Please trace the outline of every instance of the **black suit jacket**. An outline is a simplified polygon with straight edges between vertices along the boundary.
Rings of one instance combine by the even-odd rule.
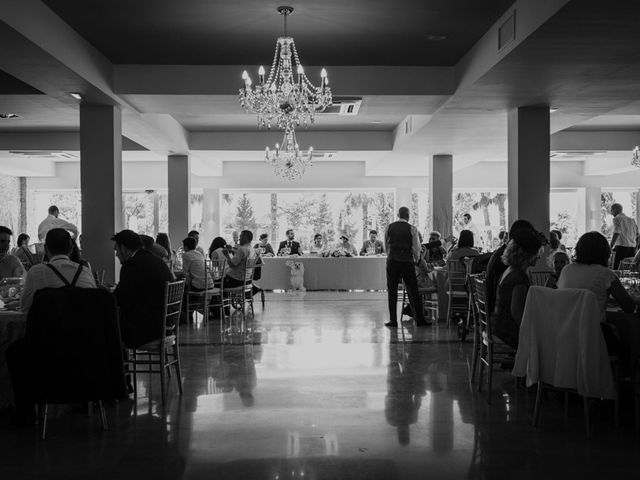
[[[293,241],[291,243],[291,249],[290,254],[295,255],[293,254],[301,255],[300,246],[299,242]],[[278,254],[286,247],[287,243],[286,239],[285,241],[280,242],[278,250]]]
[[[123,263],[120,273],[120,281],[116,289],[115,293],[120,311],[120,326],[123,343],[131,348],[135,348],[161,337],[164,320],[164,299],[165,283],[173,280],[173,275],[163,260],[147,250],[140,249],[131,258]]]

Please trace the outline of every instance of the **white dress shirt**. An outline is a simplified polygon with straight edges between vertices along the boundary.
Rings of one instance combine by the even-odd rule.
[[[58,218],[53,215],[49,215],[38,225],[38,237],[41,242],[44,242],[47,234],[49,230],[56,228],[61,228],[65,230],[69,231],[73,233],[74,237],[77,237],[78,233],[77,227],[73,224],[62,219]]]
[[[21,309],[24,313],[28,311],[33,301],[33,297],[36,291],[46,288],[58,288],[66,286],[62,280],[45,264],[39,264],[33,266],[27,273],[21,299]],[[79,265],[71,261],[67,255],[56,255],[49,261],[62,275],[69,283],[73,280]],[[84,265],[76,283],[76,287],[87,288],[96,288],[95,281],[89,269]]]
[[[629,247],[635,247],[636,243],[636,237],[638,234],[638,229],[636,221],[622,213],[620,213],[613,218],[613,233],[619,235],[617,238],[614,246]]]

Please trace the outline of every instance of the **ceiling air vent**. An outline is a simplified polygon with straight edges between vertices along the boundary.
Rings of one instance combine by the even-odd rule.
[[[59,151],[54,152],[48,151],[25,151],[20,150],[16,151],[9,151],[9,153],[16,155],[20,155],[28,157],[42,158],[53,159],[75,159],[78,157],[75,155],[70,153]]]
[[[362,98],[356,97],[334,97],[331,105],[321,112],[321,114],[329,114],[345,116],[354,116],[358,114],[360,107],[362,103]]]

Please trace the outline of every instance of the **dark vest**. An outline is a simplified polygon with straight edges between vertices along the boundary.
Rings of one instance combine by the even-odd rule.
[[[412,251],[412,240],[411,225],[407,222],[401,221],[397,221],[390,224],[387,230],[388,244],[389,247],[388,258],[390,260],[401,262],[414,262]]]

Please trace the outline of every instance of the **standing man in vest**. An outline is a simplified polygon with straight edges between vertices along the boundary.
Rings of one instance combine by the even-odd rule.
[[[399,280],[404,280],[412,310],[415,314],[416,326],[427,326],[431,324],[426,322],[418,290],[415,268],[420,259],[420,241],[416,227],[408,223],[410,210],[406,207],[401,207],[398,212],[399,220],[390,224],[385,235],[385,249],[388,254],[386,266],[388,299],[390,320],[384,325],[393,328],[397,328],[397,293]]]
[[[635,256],[636,237],[638,236],[638,227],[635,221],[624,214],[622,205],[615,203],[610,206],[610,211],[613,216],[613,234],[610,245],[614,256],[613,263],[613,270],[618,269],[621,260],[625,258]]]

